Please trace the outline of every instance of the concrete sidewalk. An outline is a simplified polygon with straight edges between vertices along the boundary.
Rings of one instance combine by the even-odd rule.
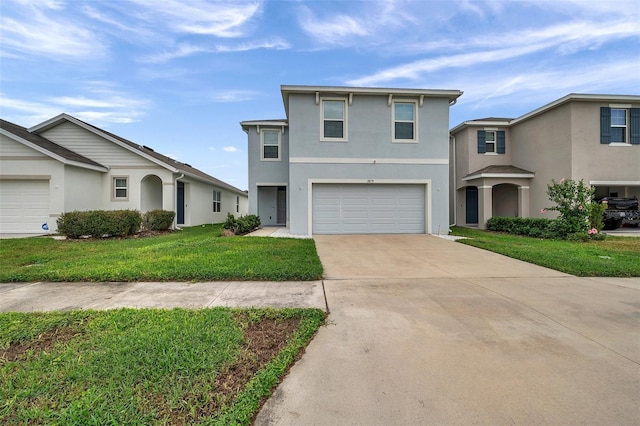
[[[640,279],[579,278],[431,236],[401,236],[315,236],[316,244],[326,272],[325,289],[331,314],[302,357],[260,411],[256,425],[523,425],[640,424]]]
[[[203,282],[199,283],[167,282],[99,283],[0,283],[0,312],[17,311],[46,311],[80,309],[108,309],[124,307],[143,308],[168,308],[181,307],[194,309],[217,306],[244,307],[312,307],[326,310],[322,281],[311,282]]]

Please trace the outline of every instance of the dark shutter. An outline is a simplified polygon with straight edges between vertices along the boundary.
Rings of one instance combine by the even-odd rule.
[[[483,130],[478,130],[477,135],[477,152],[480,153],[486,153],[486,132]]]
[[[505,131],[498,131],[496,132],[497,136],[497,153],[500,154],[505,154],[506,150],[505,135]]]
[[[630,108],[630,144],[640,144],[640,108]]]
[[[601,129],[600,142],[602,144],[611,144],[611,109],[608,107],[600,107],[600,125]]]

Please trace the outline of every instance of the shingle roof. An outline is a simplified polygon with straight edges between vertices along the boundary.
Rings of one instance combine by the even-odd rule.
[[[231,185],[205,173],[200,170],[193,167],[187,163],[183,163],[157,152],[150,148],[143,145],[140,145],[112,133],[91,124],[75,118],[79,121],[121,142],[162,162],[168,166],[176,169],[183,173],[197,177],[208,181],[217,186],[228,189],[234,192],[245,194],[245,192]]]
[[[472,172],[465,176],[465,177],[478,175],[483,174],[533,174],[533,172],[517,167],[510,165],[491,165],[473,172]]]
[[[218,187],[227,189],[235,193],[246,195],[246,192],[237,188],[185,163],[180,162],[160,153],[156,152],[150,148],[131,141],[67,114],[62,114],[32,128],[33,131],[38,132],[56,125],[62,120],[69,121],[78,125],[83,126],[88,130],[119,142],[134,150],[144,154],[163,164],[169,168],[185,174],[210,183]]]
[[[22,139],[32,143],[50,153],[63,158],[67,160],[92,166],[107,169],[105,166],[53,142],[46,138],[36,134],[29,132],[26,128],[0,118],[0,128]]]

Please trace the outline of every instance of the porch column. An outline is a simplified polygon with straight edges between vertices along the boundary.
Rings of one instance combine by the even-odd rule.
[[[526,218],[530,217],[530,197],[529,186],[518,186],[518,215],[521,217]]]
[[[168,211],[176,211],[175,206],[175,201],[176,197],[175,186],[173,181],[163,182],[162,195],[162,209]]]
[[[478,186],[478,229],[486,229],[486,221],[492,217],[492,186]]]

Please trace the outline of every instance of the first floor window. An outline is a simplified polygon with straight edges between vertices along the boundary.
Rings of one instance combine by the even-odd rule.
[[[416,104],[413,102],[394,102],[393,106],[394,122],[394,132],[393,139],[396,141],[412,141],[416,140],[416,119],[415,110]]]
[[[262,160],[280,160],[280,131],[274,130],[262,130]]]
[[[114,199],[128,199],[128,177],[113,177],[113,195]]]
[[[239,196],[236,196],[236,212],[239,213],[240,200]]]
[[[221,192],[219,191],[215,191],[214,189],[213,194],[213,212],[221,212]]]

